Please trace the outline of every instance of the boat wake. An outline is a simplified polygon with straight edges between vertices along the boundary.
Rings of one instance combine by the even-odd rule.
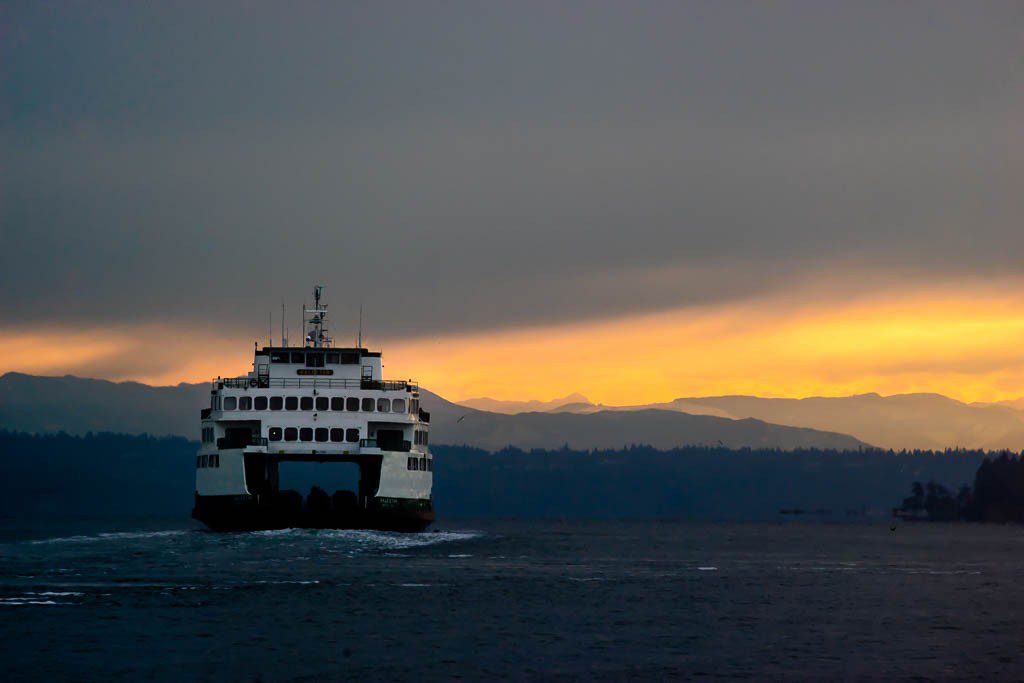
[[[413,549],[447,543],[472,540],[482,536],[482,532],[472,531],[441,531],[430,533],[418,533],[414,534],[365,530],[343,530],[290,528],[288,529],[251,532],[245,535],[250,537],[297,540],[311,539],[320,542],[320,546],[329,548],[336,545],[339,550],[376,551],[396,551]]]
[[[163,531],[131,532],[110,532],[91,535],[79,535],[46,539],[29,540],[28,544],[37,545],[73,543],[91,543],[112,541],[129,540],[150,539],[195,533],[191,530],[161,530]]]

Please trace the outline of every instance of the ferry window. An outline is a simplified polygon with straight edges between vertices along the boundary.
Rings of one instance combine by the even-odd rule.
[[[301,398],[301,409],[305,411],[309,411],[313,410],[314,402],[313,397],[305,396]]]
[[[426,471],[426,458],[420,458],[420,470],[425,471]]]
[[[424,445],[428,445],[429,443],[429,432],[424,431],[423,433],[422,431],[422,444]]]
[[[428,459],[427,458],[426,464],[427,462],[427,469],[428,471],[432,471],[432,458]]]
[[[377,408],[376,406],[378,412],[390,412],[391,407],[391,403],[390,399],[382,398],[377,400]]]
[[[315,403],[317,411],[325,411],[329,409],[329,398],[324,396],[316,397]]]
[[[420,443],[420,432],[418,431],[414,431],[414,441],[413,439],[414,444],[419,445]]]
[[[355,428],[348,428],[346,431],[346,441],[354,443],[359,441],[359,429]]]
[[[324,357],[323,353],[317,353],[311,352],[306,354],[305,362],[307,367],[324,367]]]
[[[342,397],[334,397],[330,399],[330,406],[331,410],[336,411],[344,411],[345,407],[345,399]]]
[[[208,464],[208,456],[206,455],[202,455],[201,458],[201,465],[199,465],[203,468],[206,468]]]
[[[288,363],[290,357],[288,351],[275,351],[270,354],[271,363]]]
[[[412,468],[410,468],[414,471],[418,471],[419,467],[418,465],[419,461],[417,458],[412,458]]]
[[[330,441],[335,442],[340,442],[344,441],[344,428],[330,428]]]
[[[238,410],[251,410],[253,403],[252,397],[247,396],[243,397],[240,397],[238,401]]]
[[[237,397],[226,397],[224,400],[224,410],[237,410]]]
[[[295,442],[298,438],[298,429],[294,427],[289,427],[284,429],[284,440]]]
[[[411,457],[410,457],[408,458],[407,459],[407,470],[411,470],[413,469],[413,465],[416,461],[416,459]]]
[[[346,399],[346,411],[359,411],[359,399],[354,397],[350,397]]]
[[[196,456],[196,467],[197,469],[201,467],[201,456]]]
[[[326,364],[340,364],[340,354],[336,352],[327,352],[326,355]]]
[[[362,398],[362,404],[361,409],[365,412],[373,412],[375,405],[374,399],[370,398]]]
[[[405,403],[404,399],[394,399],[392,402],[392,411],[396,413],[404,413],[406,409]]]
[[[209,457],[209,467],[219,467],[219,454],[211,454]]]
[[[285,397],[285,410],[298,410],[298,397],[293,396]]]
[[[305,362],[304,356],[304,352],[291,352],[291,363],[296,364],[301,364]]]
[[[328,441],[329,437],[329,432],[328,428],[323,427],[319,427],[315,429],[315,440],[318,442],[324,442]]]
[[[268,398],[265,396],[257,396],[255,398],[254,405],[256,410],[267,410],[268,404]]]
[[[300,441],[308,442],[313,440],[313,429],[308,427],[304,427],[300,429],[299,437],[300,435]]]
[[[278,427],[271,427],[268,433],[268,437],[269,441],[280,441],[282,438],[282,428]]]
[[[278,410],[276,411],[282,410],[283,404],[283,398],[279,396],[272,396],[269,400],[269,408],[273,411]]]
[[[341,364],[345,365],[354,364],[358,364],[359,360],[359,354],[356,352],[341,352]]]

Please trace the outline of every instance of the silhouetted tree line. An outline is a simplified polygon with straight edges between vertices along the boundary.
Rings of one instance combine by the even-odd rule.
[[[905,498],[896,512],[898,516],[911,519],[917,518],[931,521],[1024,522],[1024,456],[1004,451],[997,456],[984,458],[975,475],[974,486],[962,485],[955,495],[945,487],[932,481],[925,485],[920,482],[913,482],[910,496]]]
[[[781,509],[825,510],[834,517],[885,517],[913,482],[963,482],[977,474],[974,488],[956,495],[939,484],[919,484],[908,507],[939,518],[1024,521],[1024,465],[1018,457],[966,450],[933,451],[837,450],[752,448],[732,449],[717,445],[696,445],[661,451],[641,444],[606,450],[576,450],[569,448],[525,451],[511,447],[493,452],[468,447],[432,445],[435,460],[434,501],[440,518],[509,516],[525,518],[662,518],[776,520]],[[0,430],[0,516],[163,514],[188,517],[194,488],[196,442],[181,438],[99,433],[76,436],[65,434],[34,435]]]

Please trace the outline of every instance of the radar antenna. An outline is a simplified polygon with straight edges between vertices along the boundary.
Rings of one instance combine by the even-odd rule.
[[[332,346],[333,340],[329,337],[326,325],[326,305],[321,303],[323,285],[315,285],[313,292],[315,304],[313,309],[304,308],[304,327],[306,322],[310,326],[305,336],[305,344],[314,348],[328,347]]]

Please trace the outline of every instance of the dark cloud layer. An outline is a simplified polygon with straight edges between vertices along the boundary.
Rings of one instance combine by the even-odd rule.
[[[605,3],[370,3],[190,5],[12,5],[0,14],[0,231],[0,327],[46,322],[187,320],[218,326],[243,323],[257,330],[283,297],[296,309],[313,281],[325,283],[339,316],[349,321],[363,300],[377,334],[402,335],[570,320],[746,297],[837,270],[902,272],[919,277],[1019,271],[1024,264],[1022,213],[1022,12],[1016,3]]]

